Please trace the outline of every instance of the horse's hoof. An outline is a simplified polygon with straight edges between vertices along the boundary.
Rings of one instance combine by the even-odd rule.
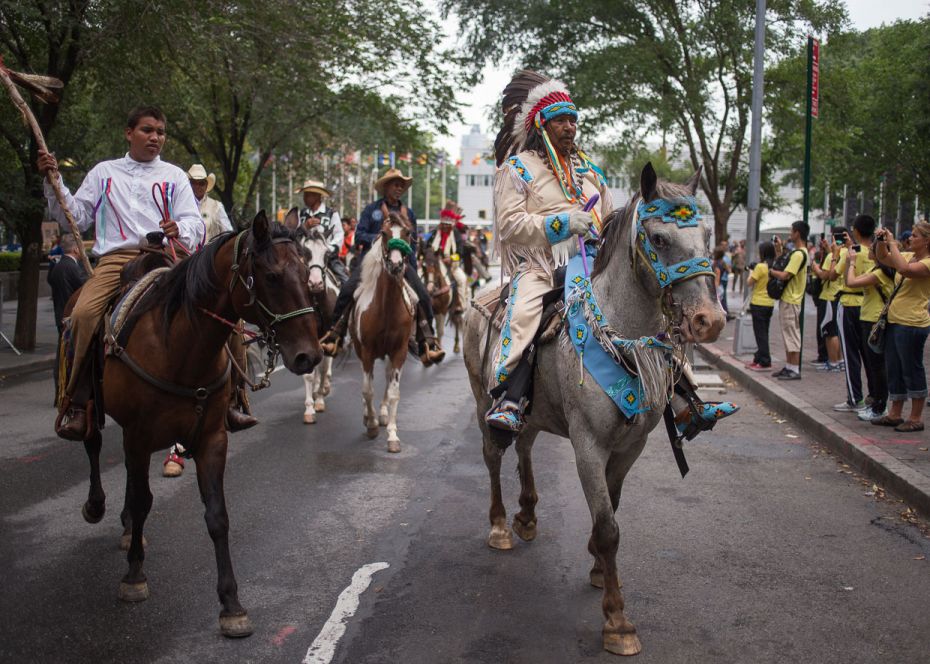
[[[253,627],[251,621],[246,613],[240,615],[226,616],[220,615],[219,620],[220,628],[223,635],[229,638],[241,638],[249,636],[253,633]]]
[[[643,649],[636,633],[630,633],[628,634],[604,634],[603,638],[604,644],[604,649],[613,654],[628,656],[639,654]]]
[[[453,351],[455,354],[459,354],[460,352],[460,346],[457,342],[454,346]]]
[[[528,542],[534,540],[537,534],[536,522],[528,525],[524,524],[518,519],[514,519],[512,525],[512,530],[524,541]]]
[[[375,426],[376,427],[368,427],[366,430],[366,434],[369,439],[373,439],[377,437],[380,431],[379,427]]]
[[[491,532],[488,538],[488,547],[499,550],[511,550],[514,545],[512,534],[510,530],[506,528],[500,528],[492,527]]]
[[[97,510],[91,507],[90,501],[86,501],[82,507],[82,515],[87,523],[95,524],[101,521],[105,513],[105,504],[101,504],[98,514]]]
[[[325,401],[321,399],[314,402],[314,408],[317,413],[325,412],[326,408]]]
[[[136,583],[128,583],[120,581],[118,598],[125,602],[140,602],[149,599],[149,590],[146,582]]]
[[[316,422],[316,418],[314,414],[309,414],[305,413],[303,417],[303,420],[304,424],[315,424]]]
[[[400,440],[388,440],[387,451],[391,453],[398,453],[401,451]]]
[[[120,550],[124,551],[128,551],[130,547],[131,543],[131,534],[122,534],[120,541]],[[148,544],[146,537],[143,534],[142,541],[143,548],[147,548]]]
[[[385,428],[388,424],[389,418],[387,414],[381,414],[379,417],[378,421],[380,426]]]

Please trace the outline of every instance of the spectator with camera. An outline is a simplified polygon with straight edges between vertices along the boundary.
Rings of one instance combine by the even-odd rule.
[[[825,256],[820,265],[812,264],[813,274],[822,282],[821,291],[818,299],[823,302],[824,315],[821,320],[820,329],[827,355],[827,360],[824,365],[818,366],[818,370],[837,372],[843,371],[842,354],[838,324],[838,294],[841,289],[841,283],[837,279],[837,273],[835,267],[839,257],[840,247],[837,243],[837,238],[844,238],[848,231],[843,227],[834,228],[829,244],[824,240],[823,252]]]
[[[851,262],[848,256],[849,248],[853,246],[866,248],[866,255],[875,227],[875,220],[867,215],[858,215],[854,221],[852,232],[835,237],[837,245],[841,245],[834,266],[835,279],[839,284],[837,294],[838,298],[837,323],[845,372],[847,396],[845,401],[834,405],[833,410],[840,412],[857,412],[867,409],[863,399],[862,374],[865,340],[861,336],[860,313],[863,297],[862,289],[853,287],[846,283],[846,268]],[[851,235],[855,240],[855,246],[850,239]]]
[[[808,278],[807,293],[811,296],[816,308],[816,322],[815,333],[817,349],[817,358],[809,363],[818,369],[825,368],[829,360],[825,341],[822,330],[827,304],[824,300],[820,299],[824,282],[815,275],[813,268],[815,264],[823,270],[823,264],[829,251],[825,234],[822,234],[818,243],[816,235],[812,237],[813,250],[809,251],[812,268]]]
[[[805,293],[808,256],[806,245],[810,229],[808,223],[796,220],[792,225],[789,239],[793,248],[789,253],[776,235],[773,243],[778,257],[770,270],[770,282],[766,288],[770,296],[779,295],[779,316],[786,355],[786,362],[784,367],[773,375],[780,380],[800,380],[801,326],[800,314],[803,298]],[[783,268],[780,267],[785,260],[787,261]],[[774,280],[778,280],[777,284],[770,283]]]
[[[771,368],[771,360],[769,340],[769,328],[775,304],[775,300],[768,295],[767,290],[770,269],[776,257],[774,244],[770,242],[762,242],[759,246],[760,261],[753,266],[749,276],[748,283],[751,289],[751,298],[749,307],[757,349],[752,362],[747,364],[747,368],[754,371],[763,371]]]
[[[858,413],[859,419],[866,421],[877,420],[883,416],[887,407],[888,387],[884,355],[871,348],[867,340],[893,290],[895,274],[893,268],[875,263],[875,242],[862,243],[862,252],[850,242],[848,246],[848,263],[846,267],[846,282],[848,286],[863,288],[863,301],[860,313],[861,334],[863,341],[863,357],[869,390],[870,401],[868,407]]]
[[[887,414],[871,421],[873,425],[892,426],[899,432],[915,432],[924,430],[922,415],[928,393],[923,358],[924,349],[930,328],[930,314],[927,309],[930,302],[930,223],[920,222],[914,226],[910,240],[911,252],[902,253],[895,243],[893,234],[887,229],[879,229],[876,233],[876,257],[879,262],[895,269],[897,273],[896,284],[887,307],[887,324],[883,346],[888,383],[889,410]],[[911,409],[907,420],[903,418],[904,401],[911,400]]]

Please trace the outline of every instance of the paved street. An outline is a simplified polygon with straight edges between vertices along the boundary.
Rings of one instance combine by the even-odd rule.
[[[301,662],[359,569],[374,562],[390,565],[373,576],[335,649],[334,662],[548,662],[618,661],[601,650],[600,592],[587,585],[589,520],[567,441],[544,435],[537,441],[535,462],[539,494],[539,539],[504,553],[487,549],[487,479],[462,360],[456,357],[428,371],[410,362],[403,380],[398,429],[405,447],[399,456],[386,453],[384,436],[369,442],[361,425],[360,372],[354,358],[336,369],[334,394],[318,425],[302,425],[303,384],[299,378],[279,371],[271,388],[253,400],[262,424],[232,438],[226,482],[233,556],[243,602],[256,625],[253,637],[233,642],[218,635],[213,548],[204,525],[192,464],[181,479],[161,478],[161,457],[152,458],[154,508],[147,524],[147,571],[152,598],[138,605],[123,605],[116,596],[126,557],[117,549],[124,474],[117,427],[106,429],[103,478],[110,509],[101,524],[88,525],[79,514],[87,489],[87,462],[81,447],[52,436],[51,382],[41,377],[0,386],[0,662]],[[900,504],[873,496],[872,487],[747,394],[732,386],[726,397],[744,404],[741,412],[687,447],[692,473],[680,480],[664,432],[657,431],[625,486],[620,515],[620,568],[627,607],[644,647],[638,662],[925,662],[930,645],[930,541],[925,524],[902,521]],[[505,499],[513,512],[518,490],[512,450],[505,461]]]

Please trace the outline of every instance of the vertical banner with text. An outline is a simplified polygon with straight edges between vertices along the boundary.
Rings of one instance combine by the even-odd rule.
[[[810,92],[811,98],[811,115],[814,119],[819,117],[819,41],[815,39],[811,38],[812,53],[811,64],[811,88]]]

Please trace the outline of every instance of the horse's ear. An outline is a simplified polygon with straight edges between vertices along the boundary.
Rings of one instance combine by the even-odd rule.
[[[699,166],[695,173],[691,177],[685,184],[691,191],[692,196],[696,195],[700,183],[702,171],[702,166]]]
[[[270,236],[269,229],[269,221],[264,210],[260,210],[252,222],[252,234],[257,245],[260,245],[268,241]]]
[[[283,222],[288,229],[292,231],[296,230],[299,224],[299,208],[295,206],[290,209],[286,215]]]
[[[640,192],[643,201],[652,201],[656,196],[657,174],[650,161],[643,168],[641,175]]]

